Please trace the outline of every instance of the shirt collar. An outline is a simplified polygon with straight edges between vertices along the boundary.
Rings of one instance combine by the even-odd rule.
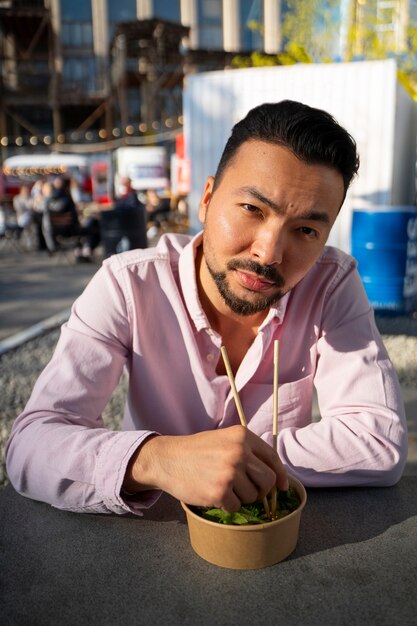
[[[260,331],[273,321],[278,324],[282,324],[284,319],[287,306],[291,292],[287,292],[276,305],[271,306],[267,316],[259,328]]]
[[[197,285],[195,261],[198,247],[202,244],[203,232],[200,232],[187,244],[181,253],[179,260],[179,278],[184,299],[190,316],[194,323],[197,330],[199,331],[210,327],[207,317],[201,305],[199,298]],[[274,320],[277,323],[282,323],[284,318],[290,293],[288,293],[275,305],[271,306],[268,314],[258,330],[260,330],[264,328]]]
[[[182,291],[186,306],[189,314],[194,323],[197,330],[201,330],[209,327],[208,319],[201,306],[198,293],[195,262],[198,247],[202,244],[203,233],[201,232],[194,236],[181,253],[179,260],[179,277]]]

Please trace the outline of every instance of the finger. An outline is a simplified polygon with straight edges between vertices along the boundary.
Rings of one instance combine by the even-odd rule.
[[[245,473],[237,476],[233,488],[234,492],[242,504],[248,504],[257,501],[259,489],[256,483],[255,484],[249,475]]]
[[[276,472],[254,455],[248,463],[247,469],[248,477],[257,490],[258,497],[262,498],[268,494],[276,483],[277,477]]]
[[[251,444],[252,453],[269,468],[274,472],[276,478],[272,486],[276,484],[279,489],[286,491],[288,488],[288,478],[287,473],[276,451],[267,443],[258,436],[252,433],[253,437]]]
[[[212,504],[217,508],[221,508],[225,511],[229,513],[237,512],[241,506],[241,501],[238,496],[233,492],[235,491],[230,491],[220,500],[216,503]]]

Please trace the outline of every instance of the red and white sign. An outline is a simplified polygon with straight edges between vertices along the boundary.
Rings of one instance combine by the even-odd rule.
[[[171,189],[173,194],[178,196],[181,195],[186,195],[189,193],[191,184],[191,173],[190,160],[185,155],[185,151],[184,134],[180,134],[176,139],[176,153],[171,158]]]
[[[91,164],[91,173],[92,193],[93,201],[102,204],[108,204],[112,202],[111,191],[111,178],[110,163],[105,161],[96,161]]]

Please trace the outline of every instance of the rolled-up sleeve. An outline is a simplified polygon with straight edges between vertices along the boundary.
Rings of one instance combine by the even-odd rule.
[[[120,496],[124,475],[131,455],[151,433],[147,431],[112,432],[104,428],[101,414],[119,381],[124,367],[129,358],[131,341],[130,328],[129,293],[125,286],[120,284],[114,271],[105,263],[73,306],[69,321],[63,327],[53,357],[38,379],[25,410],[15,421],[6,449],[6,459],[8,475],[16,490],[23,495],[50,503],[56,507],[74,511],[112,513],[140,512],[142,508],[150,506],[158,498],[159,492],[144,492],[142,497],[128,502]]]
[[[279,437],[279,450],[281,457],[293,474],[307,486],[343,486],[347,485],[386,486],[395,484],[401,476],[407,457],[407,428],[403,401],[397,375],[388,356],[377,328],[358,274],[353,265],[340,282],[336,281],[326,296],[317,346],[317,365],[314,378],[320,411],[321,419],[302,428],[291,428],[283,430]]]

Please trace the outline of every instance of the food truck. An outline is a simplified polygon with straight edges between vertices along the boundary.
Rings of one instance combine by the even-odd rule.
[[[73,177],[77,179],[83,192],[90,197],[92,189],[91,184],[90,157],[82,155],[53,153],[46,154],[29,154],[14,156],[8,158],[4,160],[1,173],[2,181],[0,187],[0,192],[3,202],[10,201],[19,191],[22,184],[26,183],[33,184],[37,179],[42,179],[46,180],[58,175]]]

